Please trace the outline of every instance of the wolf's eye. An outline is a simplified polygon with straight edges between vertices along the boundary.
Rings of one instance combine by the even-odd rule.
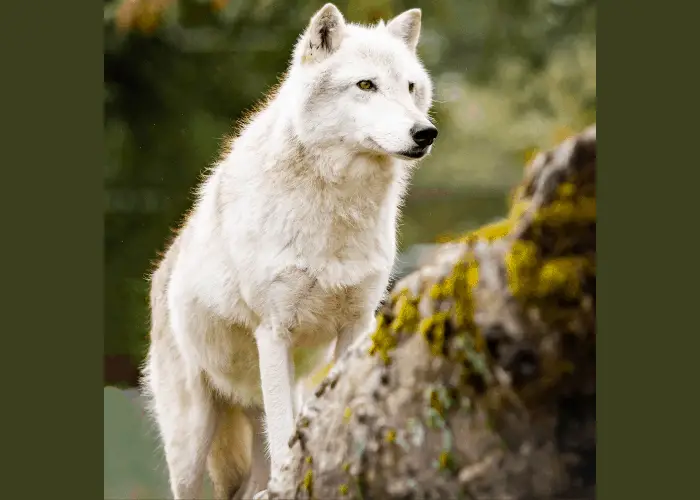
[[[416,85],[412,82],[409,82],[408,85],[408,89],[411,94],[414,90],[414,86]]]
[[[376,89],[375,85],[372,81],[368,80],[362,80],[357,83],[357,86],[361,89],[367,91]]]

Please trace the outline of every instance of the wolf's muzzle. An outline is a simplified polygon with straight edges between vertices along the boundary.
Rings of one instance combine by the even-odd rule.
[[[424,149],[433,144],[434,141],[438,134],[438,130],[433,126],[414,125],[414,126],[410,131],[411,136],[414,141],[420,148]]]

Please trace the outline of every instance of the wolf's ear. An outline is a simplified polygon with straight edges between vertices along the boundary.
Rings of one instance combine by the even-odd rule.
[[[312,17],[309,25],[301,42],[303,45],[301,54],[302,62],[315,61],[321,60],[335,51],[339,46],[343,36],[345,27],[345,21],[339,9],[333,3],[327,3]]]
[[[420,36],[422,12],[420,8],[415,8],[406,11],[390,20],[387,25],[389,32],[403,40],[411,50],[415,51]]]

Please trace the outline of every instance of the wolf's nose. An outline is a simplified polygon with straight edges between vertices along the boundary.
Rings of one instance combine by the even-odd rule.
[[[413,139],[416,144],[421,148],[425,148],[431,145],[434,141],[438,134],[437,128],[430,126],[414,126],[410,132]]]

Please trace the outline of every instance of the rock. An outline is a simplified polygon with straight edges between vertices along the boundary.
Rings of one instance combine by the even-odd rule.
[[[596,130],[593,126],[550,151],[539,154],[525,172],[525,178],[515,192],[508,217],[434,251],[431,262],[396,283],[390,298],[378,315],[378,330],[352,346],[303,406],[291,443],[292,460],[274,473],[264,499],[427,499],[472,498],[478,499],[593,498],[595,486],[595,440]]]

